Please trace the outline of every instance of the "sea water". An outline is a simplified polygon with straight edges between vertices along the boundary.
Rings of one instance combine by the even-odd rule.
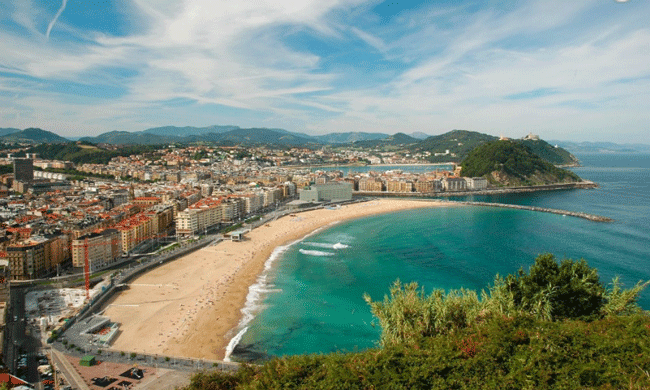
[[[454,207],[410,210],[345,222],[323,230],[283,248],[256,288],[256,297],[248,302],[246,332],[240,332],[232,358],[254,360],[271,356],[360,350],[375,346],[381,332],[362,296],[367,293],[375,300],[383,299],[394,281],[417,282],[428,292],[434,289],[454,289],[462,287],[479,290],[491,283],[497,273],[503,275],[516,272],[520,267],[527,269],[541,253],[553,253],[559,258],[586,259],[590,265],[598,269],[603,282],[608,283],[617,275],[628,288],[640,280],[650,280],[650,154],[579,155],[583,167],[573,169],[579,176],[598,183],[600,188],[588,190],[573,190],[473,197],[459,199],[531,205],[592,213],[614,218],[614,223],[599,223],[573,217],[530,211],[483,207]],[[650,291],[645,291],[638,302],[643,308],[650,309]]]

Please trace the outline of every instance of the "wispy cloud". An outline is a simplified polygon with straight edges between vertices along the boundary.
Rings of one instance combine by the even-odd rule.
[[[0,22],[0,122],[13,127],[39,126],[80,131],[88,124],[94,132],[116,129],[139,130],[149,125],[203,125],[228,122],[244,126],[267,125],[317,133],[352,130],[395,132],[417,130],[434,133],[460,128],[515,135],[532,129],[552,139],[562,136],[570,126],[577,135],[598,132],[606,138],[608,128],[625,121],[629,138],[647,130],[647,109],[642,102],[650,100],[647,65],[650,61],[650,32],[642,16],[650,11],[647,2],[625,2],[538,0],[523,2],[495,1],[486,6],[473,2],[458,1],[449,7],[424,1],[392,13],[386,5],[374,0],[232,2],[208,0],[123,0],[123,10],[112,17],[129,19],[131,30],[118,34],[93,29],[93,20],[75,13],[74,3],[63,2],[51,21],[44,16],[54,12],[44,0],[16,0],[5,10],[11,17]],[[55,25],[58,33],[48,40]]]
[[[53,18],[48,25],[46,33],[46,37],[48,40],[51,32],[51,31],[58,19],[61,15],[65,9],[67,2],[67,0],[62,0],[62,4],[61,6]]]

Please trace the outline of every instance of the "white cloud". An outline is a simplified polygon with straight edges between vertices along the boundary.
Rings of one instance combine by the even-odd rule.
[[[65,9],[67,2],[67,0],[62,0],[62,4],[61,6],[53,18],[48,25],[45,35],[47,39],[49,39],[50,33],[56,22]]]
[[[135,15],[146,27],[122,38],[78,29],[52,19],[49,24],[81,38],[77,41],[48,40],[37,29],[44,24],[43,13],[30,11],[17,0],[12,19],[35,34],[28,37],[0,29],[0,64],[18,74],[39,79],[20,82],[0,78],[0,90],[17,95],[20,100],[1,99],[0,116],[45,122],[78,129],[91,122],[99,131],[119,127],[138,131],[143,124],[157,125],[173,116],[165,103],[179,99],[196,103],[175,110],[178,120],[222,123],[224,106],[250,113],[235,125],[254,120],[282,126],[284,122],[316,132],[364,130],[388,132],[422,130],[432,133],[459,127],[492,132],[545,127],[561,135],[563,126],[604,128],[622,120],[618,114],[630,115],[623,121],[640,133],[645,112],[639,99],[648,96],[647,84],[619,84],[615,80],[646,76],[650,55],[650,30],[627,22],[639,16],[625,13],[607,26],[585,22],[585,14],[603,9],[600,0],[565,1],[541,0],[514,3],[510,10],[485,9],[472,15],[464,5],[442,10],[436,5],[402,13],[389,26],[379,25],[366,13],[371,7],[362,0],[325,2],[316,0],[247,2],[194,0],[133,0]],[[91,99],[102,107],[90,109],[73,96],[44,91],[42,84],[52,80],[121,87],[127,92],[119,98]],[[363,66],[345,61],[336,65],[337,56],[345,52],[350,39],[361,39],[399,69],[381,74],[382,83],[370,62]],[[329,57],[309,48],[298,50],[284,42],[296,32],[306,33],[340,49]],[[364,89],[341,83],[346,67],[359,72]],[[517,101],[505,97],[540,90],[556,93]],[[114,67],[136,72],[124,78],[113,72]],[[153,110],[164,110],[169,116],[152,117]],[[360,59],[374,50],[359,53]]]

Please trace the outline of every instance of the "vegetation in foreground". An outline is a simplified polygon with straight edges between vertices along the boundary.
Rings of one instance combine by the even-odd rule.
[[[366,297],[382,329],[380,347],[365,352],[294,356],[276,359],[259,366],[244,365],[235,375],[216,372],[195,374],[186,390],[251,389],[503,389],[650,389],[650,317],[635,304],[639,294],[649,283],[639,283],[630,289],[621,289],[617,279],[608,289],[601,283],[596,270],[588,266],[585,261],[563,260],[559,265],[551,254],[539,256],[528,273],[520,270],[518,274],[495,278],[494,284],[480,294],[464,289],[447,292],[437,290],[428,296],[414,283],[404,285],[397,281],[391,288],[390,295],[377,303]]]
[[[383,301],[375,302],[365,296],[382,329],[380,347],[365,352],[294,356],[275,359],[260,366],[245,365],[235,374],[217,372],[196,374],[186,390],[253,389],[586,389],[650,389],[650,317],[635,302],[648,283],[637,283],[632,289],[621,289],[617,278],[608,289],[601,283],[597,272],[584,261],[563,260],[559,264],[551,254],[540,255],[528,272],[521,270],[516,274],[495,278],[494,284],[480,294],[464,289],[447,292],[436,290],[428,296],[414,283],[404,285],[397,281]]]

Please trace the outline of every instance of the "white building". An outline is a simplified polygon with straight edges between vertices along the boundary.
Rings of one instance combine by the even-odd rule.
[[[352,183],[344,182],[332,182],[325,184],[312,186],[308,189],[304,189],[299,191],[301,201],[308,202],[335,201],[352,200],[352,191],[353,187]]]
[[[472,190],[485,190],[487,187],[488,182],[486,178],[480,177],[475,177],[473,178],[465,178],[465,179],[467,183],[467,189]]]
[[[450,192],[461,191],[465,191],[467,188],[467,183],[465,178],[457,177],[447,177],[442,179],[443,186],[446,192]]]

